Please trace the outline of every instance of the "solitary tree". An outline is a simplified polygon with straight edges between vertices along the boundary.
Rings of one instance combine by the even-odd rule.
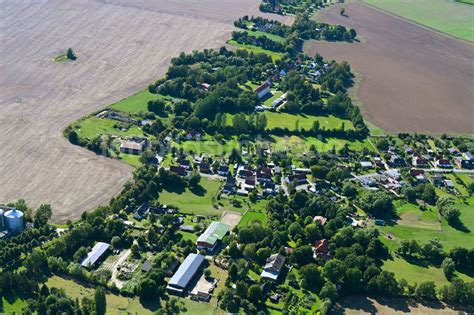
[[[72,49],[73,48],[68,48],[67,53],[67,55],[66,53],[68,59],[73,61],[77,59],[76,55],[75,54]]]

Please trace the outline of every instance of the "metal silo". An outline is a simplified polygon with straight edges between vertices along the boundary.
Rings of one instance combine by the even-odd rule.
[[[9,232],[10,233],[14,235],[18,234],[22,232],[24,227],[23,222],[23,212],[20,211],[15,209],[11,209],[13,210],[6,211],[4,214],[4,223]]]

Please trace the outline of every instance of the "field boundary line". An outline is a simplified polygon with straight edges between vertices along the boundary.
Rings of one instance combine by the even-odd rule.
[[[383,13],[393,17],[407,22],[417,26],[434,32],[442,35],[446,37],[455,39],[470,44],[474,46],[474,42],[455,36],[451,34],[446,33],[429,26],[425,25],[397,14],[384,9],[378,7],[372,4],[368,3],[363,0],[359,1],[359,3],[366,6]]]

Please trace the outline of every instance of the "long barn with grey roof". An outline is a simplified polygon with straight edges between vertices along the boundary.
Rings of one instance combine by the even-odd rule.
[[[199,254],[191,253],[186,258],[175,273],[171,278],[167,286],[167,290],[171,293],[180,295],[184,293],[187,287],[192,279],[196,274],[202,265],[204,261],[205,257]]]
[[[88,253],[86,258],[82,261],[81,266],[88,268],[93,266],[97,263],[96,262],[100,260],[109,248],[110,244],[102,242],[97,242],[90,252]]]

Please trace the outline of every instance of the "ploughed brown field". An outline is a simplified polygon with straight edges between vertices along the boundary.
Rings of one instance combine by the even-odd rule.
[[[76,0],[26,1],[2,0],[1,18],[0,52],[0,204],[23,198],[34,208],[41,203],[53,204],[53,221],[60,222],[79,217],[82,212],[108,202],[131,176],[133,170],[124,163],[97,156],[87,150],[70,144],[62,136],[62,130],[77,119],[140,90],[165,73],[171,58],[184,51],[221,47],[230,36],[235,19],[246,14],[257,14],[260,0],[116,0],[106,1]],[[56,56],[65,52],[71,46],[78,57],[76,62],[58,63],[53,61]],[[283,22],[289,18],[279,17]]]
[[[362,103],[365,118],[376,125],[390,132],[398,132],[455,133],[474,134],[474,44],[458,40],[421,27],[415,24],[387,14],[358,2],[343,5],[348,18],[340,15],[340,6],[335,6],[316,18],[327,23],[341,24],[355,29],[361,39],[360,43],[309,42],[305,46],[305,51],[312,56],[317,52],[329,59],[340,61],[348,61],[356,72],[362,76],[357,94]]]

